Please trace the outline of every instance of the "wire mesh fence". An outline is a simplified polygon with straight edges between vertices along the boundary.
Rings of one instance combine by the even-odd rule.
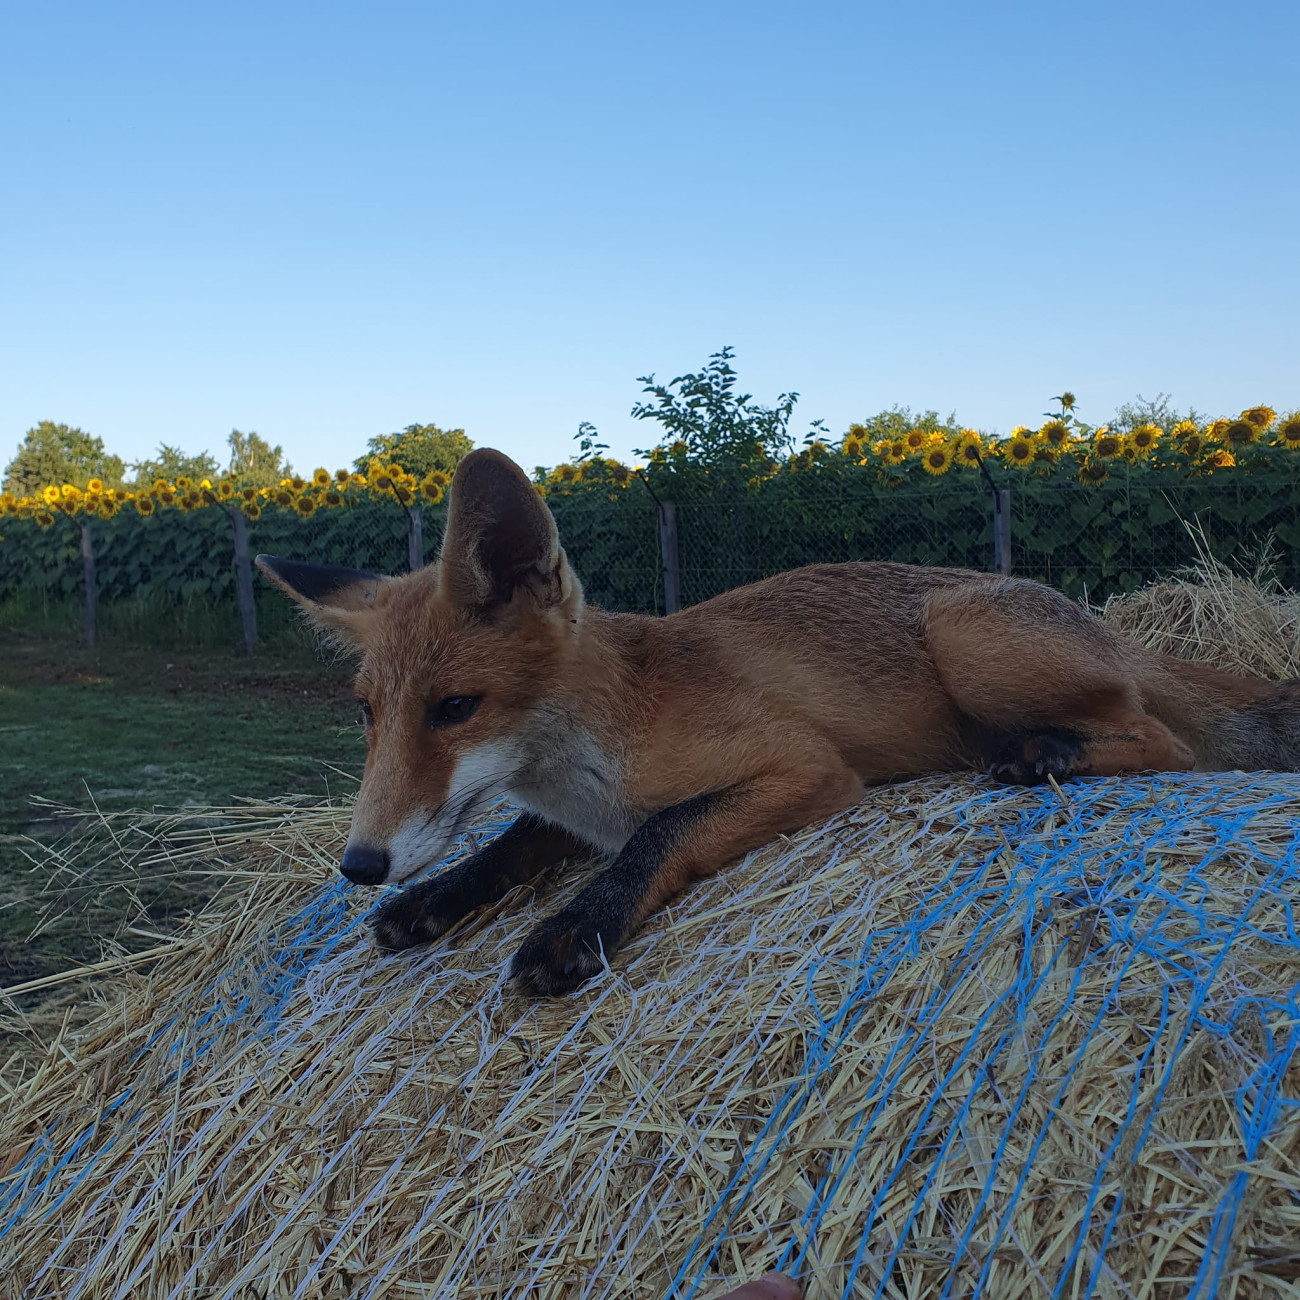
[[[994,495],[977,474],[956,472],[920,485],[893,485],[870,476],[782,475],[758,486],[702,476],[631,485],[617,492],[577,491],[547,497],[565,547],[591,603],[613,610],[657,614],[698,603],[726,590],[800,565],[853,560],[880,560],[987,570],[1001,568],[1051,584],[1072,596],[1097,601],[1175,571],[1196,560],[1198,543],[1235,568],[1254,568],[1265,554],[1278,581],[1300,588],[1300,496],[1293,484],[1261,475],[1234,475],[1188,482],[1161,482],[1148,475],[1121,475],[1100,487],[1022,476],[1009,491],[1010,544],[1005,563],[995,555]],[[109,520],[59,519],[45,530],[28,520],[8,519],[0,549],[0,612],[8,623],[70,624],[97,605],[100,625],[124,639],[203,644],[251,642],[250,624],[264,640],[292,626],[289,604],[247,571],[242,630],[238,551],[246,551],[396,574],[435,558],[446,521],[446,505],[405,508],[384,500],[360,497],[343,507],[303,517],[281,510],[247,522],[234,510],[220,507],[142,517],[126,510]]]

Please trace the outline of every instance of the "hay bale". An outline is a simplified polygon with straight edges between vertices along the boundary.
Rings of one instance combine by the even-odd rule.
[[[374,893],[349,888],[332,872],[347,814],[329,809],[209,832],[247,875],[227,912],[205,917],[179,949],[109,988],[98,1024],[53,1053],[0,1117],[0,1263],[14,1297],[684,1296],[710,1294],[776,1264],[800,1277],[807,1296],[1051,1295],[1256,1296],[1287,1294],[1300,1232],[1300,944],[1291,910],[1298,883],[1295,777],[1227,775],[1079,782],[1062,793],[942,779],[877,790],[849,814],[760,851],[651,921],[601,978],[566,1000],[525,1001],[503,981],[506,962],[529,925],[576,887],[521,894],[425,952],[379,956],[361,933]]]
[[[1257,675],[1276,680],[1300,675],[1300,595],[1282,588],[1269,577],[1266,562],[1251,577],[1237,573],[1211,555],[1204,537],[1192,529],[1200,554],[1197,565],[1173,577],[1147,585],[1126,596],[1112,597],[1098,613],[1108,625],[1146,648],[1227,671]]]

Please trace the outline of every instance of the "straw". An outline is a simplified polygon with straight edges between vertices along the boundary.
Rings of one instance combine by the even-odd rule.
[[[1298,875],[1295,778],[1228,775],[1072,783],[1068,796],[933,779],[876,792],[849,814],[762,851],[653,920],[593,985],[562,1001],[529,1002],[507,986],[504,965],[530,923],[575,887],[528,895],[424,953],[378,956],[361,926],[374,897],[327,874],[346,822],[336,810],[331,836],[308,846],[292,827],[222,832],[227,853],[251,852],[265,875],[186,947],[119,985],[101,1020],[10,1099],[0,1135],[0,1261],[18,1296],[433,1295],[690,1296],[778,1265],[799,1275],[809,1295],[1277,1294],[1275,1262],[1300,1229],[1299,941],[1290,912]]]

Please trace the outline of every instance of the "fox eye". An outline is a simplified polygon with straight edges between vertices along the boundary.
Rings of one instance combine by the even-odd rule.
[[[364,725],[367,727],[373,726],[374,720],[372,711],[369,702],[365,700],[358,701]]]
[[[481,697],[457,696],[446,698],[438,704],[428,706],[426,716],[428,727],[439,727],[465,721],[476,709]]]

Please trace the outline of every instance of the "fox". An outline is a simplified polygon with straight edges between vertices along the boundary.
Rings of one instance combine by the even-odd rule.
[[[1118,635],[1079,603],[1033,580],[967,570],[868,561],[810,565],[745,585],[664,617],[611,612],[587,604],[544,497],[512,459],[486,448],[470,451],[453,472],[442,548],[435,562],[400,577],[258,555],[259,571],[299,604],[318,633],[357,660],[354,688],[364,720],[367,756],[339,869],[363,887],[407,882],[433,865],[488,806],[503,796],[519,813],[504,832],[454,864],[391,895],[371,915],[374,942],[387,953],[433,942],[471,914],[567,863],[602,863],[570,902],[532,927],[511,960],[508,977],[528,996],[566,995],[599,973],[650,914],[690,886],[781,835],[821,822],[861,800],[866,787],[933,774],[983,770],[1001,782],[1024,785],[1135,773],[1300,768],[1300,678],[1279,682],[1223,672],[1146,650]]]

